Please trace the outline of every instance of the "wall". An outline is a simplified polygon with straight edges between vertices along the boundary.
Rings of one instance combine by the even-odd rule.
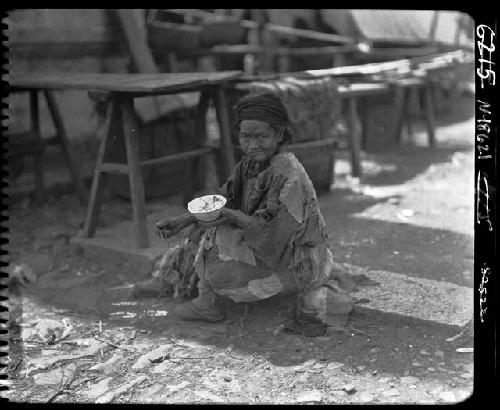
[[[43,9],[41,10],[19,10],[10,12],[7,21],[8,27],[7,31],[8,41],[9,74],[57,72],[128,72],[128,59],[120,42],[117,25],[105,10],[87,9]],[[95,135],[101,125],[100,118],[96,115],[93,103],[89,100],[87,92],[75,90],[56,92],[56,98],[59,104],[70,138],[81,141]],[[26,130],[29,126],[29,114],[28,97],[24,94],[11,94],[8,99],[9,107],[7,124],[12,131]],[[55,132],[44,99],[40,99],[42,136],[49,136]]]

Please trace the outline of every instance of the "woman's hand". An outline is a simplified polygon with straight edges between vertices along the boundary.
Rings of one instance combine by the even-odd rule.
[[[227,225],[228,224],[237,226],[243,229],[250,222],[251,218],[242,212],[241,211],[225,208],[223,208],[220,216],[217,220],[208,222],[198,221],[201,226],[208,227],[223,225]]]
[[[195,217],[189,213],[186,213],[178,217],[160,220],[156,222],[155,227],[155,231],[156,235],[164,239],[168,239],[168,237],[172,236],[196,222]]]

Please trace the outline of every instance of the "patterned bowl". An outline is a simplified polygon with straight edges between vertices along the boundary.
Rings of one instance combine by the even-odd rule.
[[[212,221],[218,219],[228,199],[220,195],[207,195],[200,197],[196,198],[189,202],[187,206],[189,212],[195,216],[198,220],[207,222]]]

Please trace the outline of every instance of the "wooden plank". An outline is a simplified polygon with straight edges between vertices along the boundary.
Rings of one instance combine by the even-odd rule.
[[[116,163],[103,163],[100,168],[102,172],[106,173],[119,174],[124,174],[128,175],[129,173],[129,169],[128,165],[124,164]]]
[[[242,71],[224,71],[213,73],[165,73],[151,74],[129,73],[69,73],[47,74],[14,75],[8,78],[9,87],[18,88],[51,89],[83,89],[95,91],[109,91],[129,93],[141,93],[145,95],[149,93],[190,90],[196,87],[218,84],[240,76]]]
[[[351,158],[351,172],[353,176],[357,177],[361,177],[362,173],[360,159],[360,153],[361,149],[360,144],[359,135],[357,134],[355,125],[357,116],[356,115],[357,108],[356,105],[356,98],[352,97],[347,100],[348,106],[348,112],[349,132],[350,136],[349,138]]]
[[[108,131],[101,140],[97,156],[96,165],[94,171],[94,175],[90,192],[89,204],[88,204],[86,217],[83,229],[80,231],[79,236],[88,237],[92,237],[94,236],[101,204],[102,200],[104,179],[102,168],[105,159],[108,146],[108,140],[117,136],[118,133],[121,134],[120,128],[122,121],[121,110],[117,103],[112,99],[110,106],[110,118],[108,127]]]
[[[226,99],[225,92],[222,88],[218,87],[215,93],[215,104],[218,123],[219,125],[221,141],[221,147],[225,164],[225,172],[224,179],[230,175],[235,165],[234,152],[231,139],[231,130]]]
[[[122,31],[126,40],[126,44],[135,72],[146,73],[158,73],[158,69],[155,62],[152,54],[147,42],[146,32],[140,28],[135,13],[137,11],[130,9],[112,9],[111,11],[117,16],[121,26]]]
[[[162,165],[173,162],[190,160],[210,153],[214,150],[210,147],[206,147],[198,149],[179,153],[178,153],[156,158],[149,160],[141,161],[139,165],[142,167],[148,167]],[[130,169],[128,165],[119,163],[103,163],[101,166],[101,171],[108,173],[125,174],[129,174]]]
[[[198,149],[169,155],[154,159],[143,161],[139,165],[146,167],[153,166],[180,161],[184,161],[199,157],[208,154],[212,152],[212,148],[208,147],[204,147]]]
[[[187,175],[189,180],[184,191],[183,200],[184,204],[186,204],[193,199],[196,186],[196,182],[198,177],[200,164],[205,164],[204,169],[207,169],[206,162],[208,160],[207,155],[212,154],[213,150],[210,148],[205,147],[200,149],[198,154],[191,158],[191,159],[187,165],[188,169]],[[208,90],[201,93],[200,96],[197,108],[195,120],[195,135],[205,144],[207,143],[206,126],[206,115],[209,107],[210,99],[210,93]],[[187,154],[186,152],[179,155]]]
[[[87,198],[87,193],[83,183],[83,180],[80,174],[74,153],[69,141],[63,121],[56,101],[51,91],[45,90],[44,93],[48,106],[51,115],[56,129],[59,141],[61,147],[69,169],[75,188],[76,192],[81,204],[85,205]]]
[[[330,42],[345,44],[352,44],[356,43],[356,40],[350,37],[340,35],[318,32],[318,31],[294,28],[295,27],[282,26],[270,23],[263,24],[261,29],[276,33],[289,36],[298,37]],[[220,17],[212,13],[197,9],[168,9],[169,12],[185,15],[192,15],[207,20],[221,19]],[[260,26],[258,22],[251,20],[240,20],[241,25],[246,28],[253,29],[258,29]]]
[[[34,184],[35,188],[35,199],[37,203],[41,203],[45,201],[45,195],[43,175],[42,151],[36,152],[33,157]],[[41,138],[40,129],[39,106],[39,99],[38,92],[32,89],[29,94],[30,98],[30,112],[31,132],[33,137],[37,143],[43,146],[43,142]]]
[[[404,122],[407,117],[408,113],[408,108],[410,96],[410,89],[406,88],[401,88],[402,95],[402,99],[401,103],[400,110],[396,119],[395,135],[395,139],[398,143],[402,143],[402,133]]]
[[[433,86],[430,81],[425,84],[423,91],[424,95],[424,106],[426,123],[427,127],[429,147],[433,148],[436,146],[435,131],[434,103],[432,94],[433,90],[432,88]]]
[[[135,116],[132,98],[124,98],[120,103],[123,119],[123,127],[127,156],[127,161],[129,168],[129,174],[130,190],[133,212],[133,223],[134,235],[136,239],[137,248],[145,248],[149,247],[148,232],[146,225],[146,215],[144,185],[139,162],[139,138],[137,125],[135,120]]]
[[[366,96],[388,93],[386,92],[392,92],[391,87],[384,83],[353,83],[347,86],[341,85],[337,88],[339,93],[342,98],[346,98]]]

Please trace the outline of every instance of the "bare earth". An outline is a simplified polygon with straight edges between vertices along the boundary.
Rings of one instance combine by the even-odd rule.
[[[290,298],[275,297],[260,303],[244,304],[224,303],[229,319],[219,324],[184,323],[171,314],[176,302],[169,299],[134,300],[129,295],[129,284],[148,275],[111,260],[87,260],[80,249],[69,246],[68,241],[77,231],[85,213],[73,196],[67,194],[42,207],[31,207],[28,203],[16,204],[10,212],[11,242],[9,246],[13,261],[30,265],[39,280],[17,294],[11,293],[11,335],[8,375],[11,383],[8,398],[17,402],[212,403],[438,403],[463,401],[472,391],[472,353],[457,353],[457,345],[445,340],[458,332],[455,328],[393,315],[355,310],[345,331],[331,331],[324,337],[310,338],[279,332],[291,302]],[[333,192],[320,195],[320,203],[329,228],[331,247],[337,262],[472,287],[473,276],[473,118],[440,125],[437,135],[438,149],[426,149],[424,134],[418,131],[412,144],[407,143],[390,153],[366,155],[364,161],[365,176],[360,186],[345,176],[349,173],[348,162],[342,157],[337,160],[337,182]],[[64,340],[49,344],[33,333],[50,319],[60,322],[66,318],[69,334]],[[103,225],[110,225],[132,214],[130,206],[117,199],[107,203],[102,215]]]

